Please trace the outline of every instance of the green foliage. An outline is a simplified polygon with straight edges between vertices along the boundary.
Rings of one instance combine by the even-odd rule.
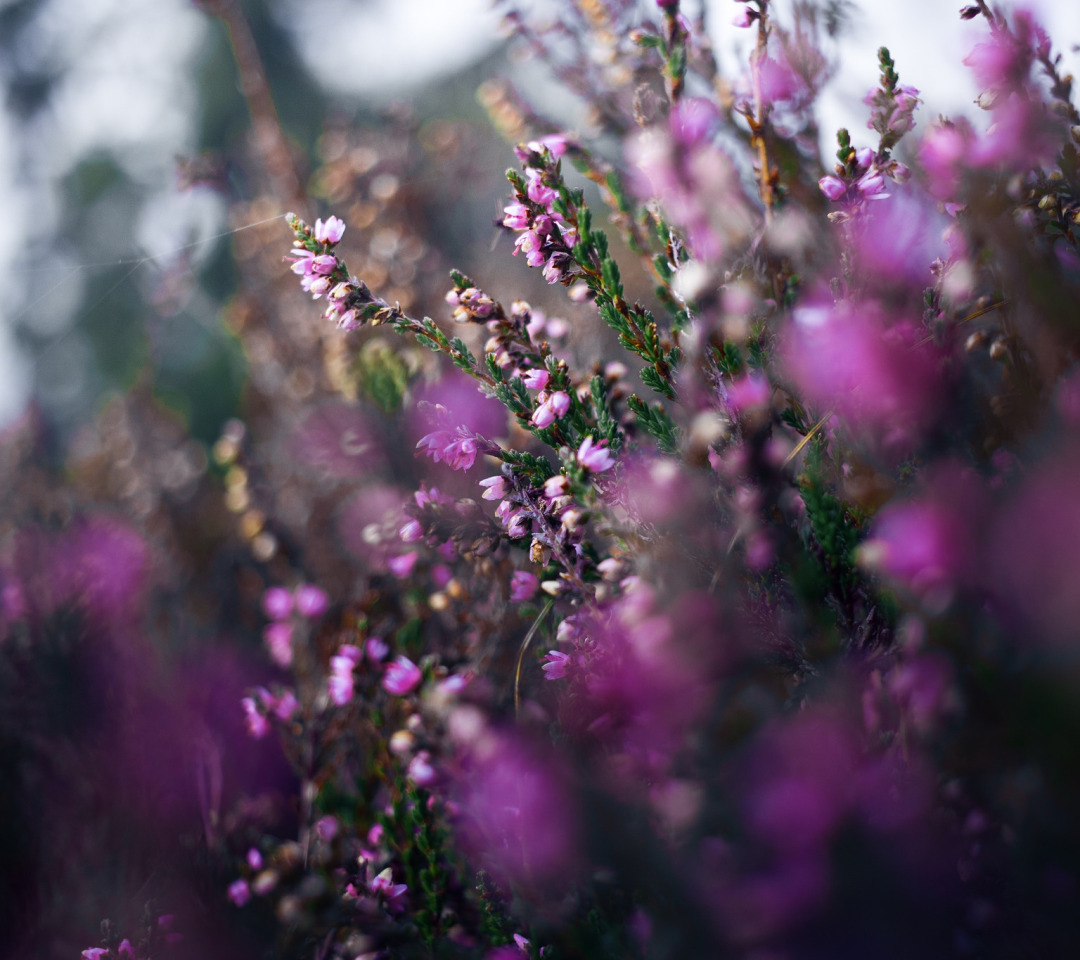
[[[358,354],[356,368],[358,385],[364,396],[377,408],[387,413],[392,413],[400,409],[409,378],[405,364],[390,346],[380,341],[372,341]]]
[[[655,439],[659,448],[666,453],[675,453],[679,446],[678,428],[660,404],[648,405],[636,395],[631,395],[627,400],[628,406],[635,415],[638,426]]]

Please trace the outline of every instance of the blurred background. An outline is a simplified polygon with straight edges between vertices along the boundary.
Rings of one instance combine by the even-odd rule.
[[[244,227],[227,216],[230,202],[255,196],[250,154],[266,147],[250,140],[251,121],[225,25],[191,0],[0,0],[0,203],[12,233],[0,250],[0,424],[12,422],[33,397],[48,420],[66,433],[85,420],[102,398],[152,374],[155,394],[178,411],[199,438],[207,442],[237,405],[246,373],[243,352],[218,319],[237,282],[227,232]],[[582,112],[537,64],[514,59],[500,35],[500,16],[488,0],[250,0],[240,4],[298,168],[311,161],[326,122],[372,124],[407,103],[417,124],[442,118],[466,120],[484,137],[490,128],[475,95],[484,78],[509,75],[553,117],[580,127]],[[980,35],[980,25],[961,23],[950,3],[916,0],[901,5],[828,0],[838,22],[838,73],[823,99],[821,130],[827,148],[837,126],[863,127],[861,98],[876,79],[876,46],[889,44],[904,81],[920,88],[926,101],[919,120],[970,111],[976,88],[960,61]],[[746,33],[731,26],[731,0],[711,0],[707,22],[723,68],[736,72],[746,47]],[[1062,49],[1072,56],[1080,35],[1080,6],[1046,2],[1035,7]],[[503,189],[497,172],[512,159],[508,146],[492,132],[488,151],[495,180],[474,185],[494,218]],[[442,233],[447,249],[462,250],[458,237]]]

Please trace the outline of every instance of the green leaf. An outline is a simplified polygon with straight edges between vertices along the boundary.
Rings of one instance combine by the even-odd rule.
[[[659,448],[666,453],[676,453],[679,445],[678,428],[660,405],[650,406],[635,395],[631,395],[626,402],[635,415],[639,427],[655,439]]]
[[[476,364],[476,359],[467,346],[461,338],[454,338],[451,342],[451,347],[455,354],[458,355],[466,361],[469,367],[474,367]],[[457,356],[455,356],[455,363],[457,360]]]
[[[605,286],[610,293],[614,296],[623,296],[623,290],[620,273],[617,263],[609,257],[602,260],[601,267],[601,271]]]
[[[660,374],[655,367],[643,367],[640,373],[641,378],[644,384],[652,389],[670,399],[675,399],[676,395],[671,385]]]

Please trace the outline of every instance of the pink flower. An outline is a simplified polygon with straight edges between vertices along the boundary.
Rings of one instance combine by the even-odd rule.
[[[531,530],[531,520],[524,510],[519,509],[508,514],[504,521],[506,526],[507,536],[513,539],[518,539],[527,535]]]
[[[516,239],[514,255],[521,251],[525,253],[528,265],[532,267],[539,267],[544,265],[546,257],[542,251],[543,240],[539,233],[533,230],[527,230]]]
[[[315,254],[308,250],[300,248],[294,248],[291,252],[294,256],[287,256],[283,259],[292,264],[290,271],[299,276],[306,276],[312,273],[312,270]]]
[[[888,196],[884,191],[884,179],[880,172],[873,166],[856,182],[856,188],[869,199],[881,199]]]
[[[503,224],[510,228],[518,230],[525,230],[529,228],[531,215],[528,207],[520,203],[514,203],[504,207],[504,213]]]
[[[993,32],[990,42],[977,43],[962,62],[974,72],[977,83],[982,89],[1008,85],[1022,80],[1028,70],[1023,51],[1011,34],[1003,30]]]
[[[847,192],[847,188],[843,181],[836,177],[830,175],[822,178],[818,181],[818,185],[827,198],[833,201],[837,201]]]
[[[257,701],[252,697],[245,697],[240,701],[245,715],[245,725],[250,736],[255,739],[260,739],[266,736],[270,727],[267,718],[259,711]]]
[[[393,574],[398,577],[404,578],[409,576],[414,568],[420,555],[415,551],[407,553],[390,558],[387,562],[388,567]]]
[[[134,949],[129,939],[125,938],[121,942],[118,947],[118,953],[124,956],[134,959],[135,955]]]
[[[527,171],[528,178],[527,195],[533,202],[550,210],[550,206],[558,194],[556,190],[543,184],[539,173],[532,170]]]
[[[264,592],[263,599],[263,609],[267,616],[274,620],[284,620],[290,616],[293,608],[293,598],[291,593],[283,587],[271,587]]]
[[[546,389],[550,379],[550,373],[544,369],[534,369],[528,371],[522,375],[522,380],[527,388],[540,391]]]
[[[264,629],[263,638],[272,661],[282,668],[287,668],[291,665],[293,657],[292,648],[292,627],[290,623],[283,621],[279,621],[267,625]]]
[[[577,458],[582,467],[594,473],[604,472],[612,467],[615,461],[605,441],[595,442],[590,435],[582,442],[577,453]]]
[[[387,655],[389,651],[389,646],[382,638],[375,636],[368,638],[365,645],[365,654],[372,662],[377,663],[381,662]]]
[[[402,654],[387,668],[382,681],[382,685],[387,692],[399,696],[405,696],[416,688],[422,680],[422,674],[418,666]]]
[[[567,495],[569,482],[565,475],[560,474],[549,478],[544,482],[543,495],[547,500],[553,500],[559,497]]]
[[[482,498],[488,500],[500,500],[507,496],[509,492],[509,486],[507,480],[504,476],[499,475],[481,480],[480,485],[486,488],[485,492],[482,494]]]
[[[372,880],[370,887],[371,892],[376,895],[382,895],[388,908],[395,912],[404,909],[404,902],[408,889],[407,884],[393,884],[392,871],[388,866]]]
[[[334,272],[338,265],[338,259],[330,254],[317,255],[309,261],[310,267],[310,273],[320,276],[329,276]]]
[[[410,761],[407,771],[407,777],[420,787],[430,786],[437,778],[436,772],[430,761],[430,753],[422,750]]]
[[[727,403],[730,409],[737,414],[750,409],[767,407],[771,401],[772,388],[767,378],[759,372],[753,371],[732,382],[728,388]]]
[[[549,426],[568,412],[571,403],[569,395],[562,391],[556,391],[541,403],[534,412],[532,422],[535,426],[542,429]]]
[[[571,665],[572,659],[569,655],[560,651],[549,651],[544,660],[544,664],[542,668],[545,675],[545,679],[550,680],[565,678],[567,669]]]
[[[316,220],[314,229],[315,237],[318,242],[332,245],[339,242],[346,228],[345,223],[335,216],[330,216],[325,222],[320,219]]]
[[[959,186],[959,182],[970,139],[968,128],[950,124],[940,124],[930,128],[923,137],[919,150],[919,160],[929,179],[929,191],[939,199],[948,200],[954,197]]]
[[[328,690],[331,700],[335,705],[342,706],[350,702],[354,692],[354,683],[353,670],[361,655],[357,647],[350,645],[343,645],[336,656],[332,657],[330,661],[330,675],[328,679]]]
[[[277,697],[271,706],[272,711],[277,718],[283,721],[288,721],[293,715],[299,707],[299,703],[294,693],[290,690],[285,690],[280,697]]]
[[[535,594],[539,584],[538,578],[533,574],[527,571],[516,571],[513,575],[511,581],[510,598],[512,602],[523,602],[529,599]]]
[[[251,847],[246,856],[246,860],[251,869],[257,871],[262,869],[263,863],[263,858],[260,852],[256,847]]]
[[[452,470],[468,470],[474,464],[477,453],[476,439],[470,435],[460,426],[456,432],[445,430],[435,431],[422,437],[416,445],[436,462],[444,461]]]
[[[228,886],[228,896],[231,902],[238,907],[242,907],[251,900],[251,891],[247,880],[240,878]]]
[[[555,159],[559,158],[565,154],[568,146],[567,141],[565,136],[560,134],[552,134],[541,138],[536,141],[530,141],[527,145],[528,149],[536,153],[540,153],[546,149]]]
[[[337,819],[332,816],[324,816],[317,821],[314,828],[316,833],[321,840],[325,842],[330,842],[339,833],[339,824]]]
[[[297,612],[310,619],[314,619],[323,615],[329,607],[329,598],[325,591],[314,585],[305,584],[298,587],[294,595]]]
[[[84,960],[99,960],[108,955],[109,951],[107,948],[90,948],[83,950],[81,955]]]
[[[732,20],[733,25],[740,28],[747,28],[751,26],[755,19],[748,7],[744,5],[741,7]]]
[[[415,519],[410,519],[400,528],[399,533],[400,538],[406,543],[415,542],[423,538],[424,534],[422,525]]]

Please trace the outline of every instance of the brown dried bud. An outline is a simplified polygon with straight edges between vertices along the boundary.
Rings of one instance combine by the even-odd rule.
[[[970,20],[979,15],[980,9],[978,6],[973,4],[965,7],[960,10],[960,16],[962,20]]]

